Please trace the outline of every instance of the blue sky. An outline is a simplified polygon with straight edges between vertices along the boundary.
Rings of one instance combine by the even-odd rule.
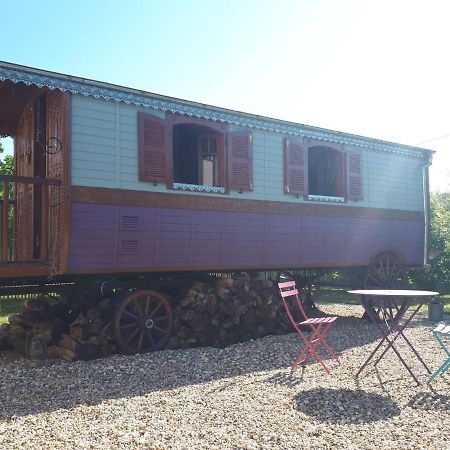
[[[450,124],[448,110],[450,100],[448,51],[450,6],[446,1],[382,0],[374,2],[360,0],[260,1],[247,0],[123,1],[113,0],[45,1],[1,0],[1,21],[0,60],[17,63],[123,85],[214,105],[412,145],[427,141],[424,145],[437,151],[431,174],[432,189],[449,188],[450,170]]]

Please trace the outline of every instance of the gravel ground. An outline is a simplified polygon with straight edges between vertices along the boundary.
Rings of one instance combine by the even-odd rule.
[[[325,449],[329,448],[364,449],[450,449],[450,375],[442,377],[429,387],[425,383],[418,388],[391,350],[377,370],[369,368],[356,380],[355,373],[374,345],[378,337],[373,327],[359,318],[362,312],[358,306],[322,305],[321,310],[341,317],[329,333],[329,343],[340,353],[341,365],[332,364],[333,371],[330,377],[315,363],[290,375],[290,364],[298,352],[300,342],[295,334],[272,336],[222,349],[208,348],[173,350],[135,356],[115,356],[101,360],[74,363],[50,362],[41,367],[32,367],[30,362],[8,353],[0,354],[0,448],[90,448],[125,449],[140,448],[163,449]],[[432,370],[442,363],[444,355],[431,335],[432,324],[423,316],[418,316],[406,333]],[[420,376],[421,381],[427,381],[428,375],[423,371]]]

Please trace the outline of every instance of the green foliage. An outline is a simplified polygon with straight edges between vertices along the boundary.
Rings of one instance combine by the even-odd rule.
[[[22,308],[24,302],[28,296],[11,296],[10,298],[6,297],[0,297],[0,325],[8,322],[8,317],[12,314],[20,312]]]
[[[435,193],[431,194],[430,202],[431,210],[431,247],[433,251],[437,251],[438,255],[431,263],[431,268],[426,270],[419,270],[412,274],[415,283],[417,287],[435,290],[444,293],[450,293],[450,191],[443,193]]]
[[[13,174],[14,168],[13,160],[13,156],[11,155],[7,155],[3,157],[2,156],[4,149],[4,148],[1,141],[0,144],[0,175],[9,175]],[[1,190],[1,185],[0,188]]]
[[[0,175],[12,175],[14,172],[14,161],[12,155],[7,155],[3,156],[4,149],[0,141]],[[10,206],[8,213],[8,230],[9,248],[11,252],[13,245],[13,226],[14,216],[13,207]],[[13,196],[13,185],[11,182],[9,185],[9,199],[12,200]],[[4,183],[0,182],[0,199],[3,199],[3,184]]]
[[[420,268],[409,271],[409,282],[412,287],[437,291],[443,294],[450,294],[450,192],[444,193],[432,193],[430,197],[431,217],[430,216],[431,230],[431,248],[437,256],[431,261],[431,267],[427,269]],[[336,286],[357,287],[362,287],[367,267],[357,268],[352,267],[340,269],[331,277],[324,281],[327,284]],[[448,304],[447,308],[450,309],[450,301],[447,301]]]
[[[6,155],[4,158],[0,159],[0,175],[12,175],[14,171],[13,156],[11,155]]]
[[[0,141],[0,175],[12,175],[14,172],[14,165],[13,156],[11,155],[2,156],[4,149],[2,145]],[[3,198],[3,185],[4,184],[0,183],[0,192],[1,196],[0,197]],[[10,194],[12,194],[11,190],[10,189]]]

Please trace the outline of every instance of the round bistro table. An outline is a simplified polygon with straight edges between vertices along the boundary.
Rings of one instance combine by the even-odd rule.
[[[401,355],[395,344],[396,340],[400,337],[405,341],[416,357],[431,375],[431,371],[415,349],[410,341],[404,334],[405,329],[426,301],[427,300],[440,294],[433,291],[407,290],[371,289],[373,290],[352,290],[346,291],[351,294],[357,295],[369,318],[379,331],[381,338],[378,344],[357,372],[356,376],[359,376],[362,371],[374,357],[383,344],[387,342],[387,345],[374,363],[375,367],[386,354],[390,347],[419,386],[421,384]],[[412,305],[414,308],[411,313],[407,318],[405,315]],[[378,316],[374,311],[374,307],[378,308]]]

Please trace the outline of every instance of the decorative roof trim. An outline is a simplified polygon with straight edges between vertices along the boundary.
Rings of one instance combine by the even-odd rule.
[[[183,190],[195,192],[199,192],[216,193],[224,194],[225,192],[225,188],[223,187],[214,186],[206,185],[200,185],[181,183],[173,183],[172,187],[173,187],[174,190]]]
[[[315,201],[333,203],[342,203],[346,202],[344,197],[333,196],[313,195],[308,195],[308,200]]]
[[[435,153],[431,150],[398,144],[305,125],[225,109],[159,95],[138,90],[62,74],[32,68],[4,62],[0,62],[0,81],[8,80],[14,83],[22,83],[52,90],[56,89],[86,96],[130,104],[151,109],[170,112],[220,122],[224,122],[238,126],[244,126],[257,129],[285,134],[312,138],[327,142],[331,142],[391,152],[416,157],[422,157],[424,153]]]

